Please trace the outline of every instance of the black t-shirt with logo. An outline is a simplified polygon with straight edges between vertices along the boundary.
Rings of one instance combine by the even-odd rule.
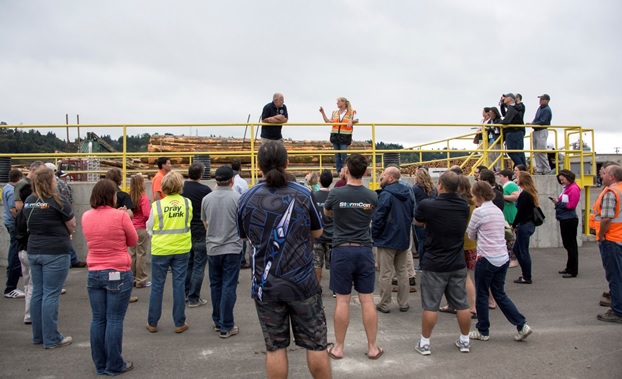
[[[70,235],[65,223],[71,220],[74,216],[72,209],[66,198],[60,198],[63,203],[62,208],[54,198],[38,198],[35,194],[31,194],[26,200],[24,204],[23,213],[29,233],[27,254],[39,254],[56,255],[69,254],[71,249]]]
[[[333,211],[333,247],[345,243],[358,243],[371,248],[373,244],[371,236],[370,225],[372,219],[373,213],[378,201],[378,196],[375,192],[363,186],[355,186],[348,184],[348,185],[331,190],[324,204],[324,208]]]

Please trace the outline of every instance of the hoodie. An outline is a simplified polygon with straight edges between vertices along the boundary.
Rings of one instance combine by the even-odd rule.
[[[413,220],[413,215],[414,201],[409,188],[397,182],[385,186],[378,198],[378,203],[375,209],[372,221],[372,237],[376,247],[404,250],[410,246],[410,241],[411,227]]]

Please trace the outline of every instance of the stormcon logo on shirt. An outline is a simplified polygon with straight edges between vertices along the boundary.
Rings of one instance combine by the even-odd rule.
[[[340,202],[339,205],[340,208],[357,208],[362,209],[368,211],[368,210],[372,210],[373,208],[372,204],[368,203],[358,202]]]
[[[182,210],[182,206],[181,206],[179,201],[178,200],[174,200],[170,202],[170,204],[164,207],[163,210],[164,213],[168,213],[168,217],[170,218],[179,217],[184,217],[184,213]]]

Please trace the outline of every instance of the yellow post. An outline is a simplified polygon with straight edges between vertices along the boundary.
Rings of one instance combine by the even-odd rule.
[[[376,153],[375,124],[371,124],[372,146],[372,168],[371,172],[372,180],[371,182],[372,186],[371,190],[372,189],[374,190],[378,188],[376,178]]]
[[[123,152],[122,173],[123,181],[122,190],[126,192],[129,192],[129,188],[127,186],[127,180],[126,176],[127,172],[127,126],[123,125],[122,131],[123,143]]]

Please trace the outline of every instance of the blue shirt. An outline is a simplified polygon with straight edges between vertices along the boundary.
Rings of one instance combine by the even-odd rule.
[[[532,125],[551,125],[552,116],[552,112],[550,107],[547,105],[543,105],[538,108],[534,120],[532,121]],[[543,129],[541,128],[533,127],[535,128],[533,129]]]
[[[2,197],[4,205],[3,219],[4,223],[8,225],[12,224],[16,221],[10,211],[11,208],[15,208],[14,185],[9,183],[7,183],[2,190]]]

